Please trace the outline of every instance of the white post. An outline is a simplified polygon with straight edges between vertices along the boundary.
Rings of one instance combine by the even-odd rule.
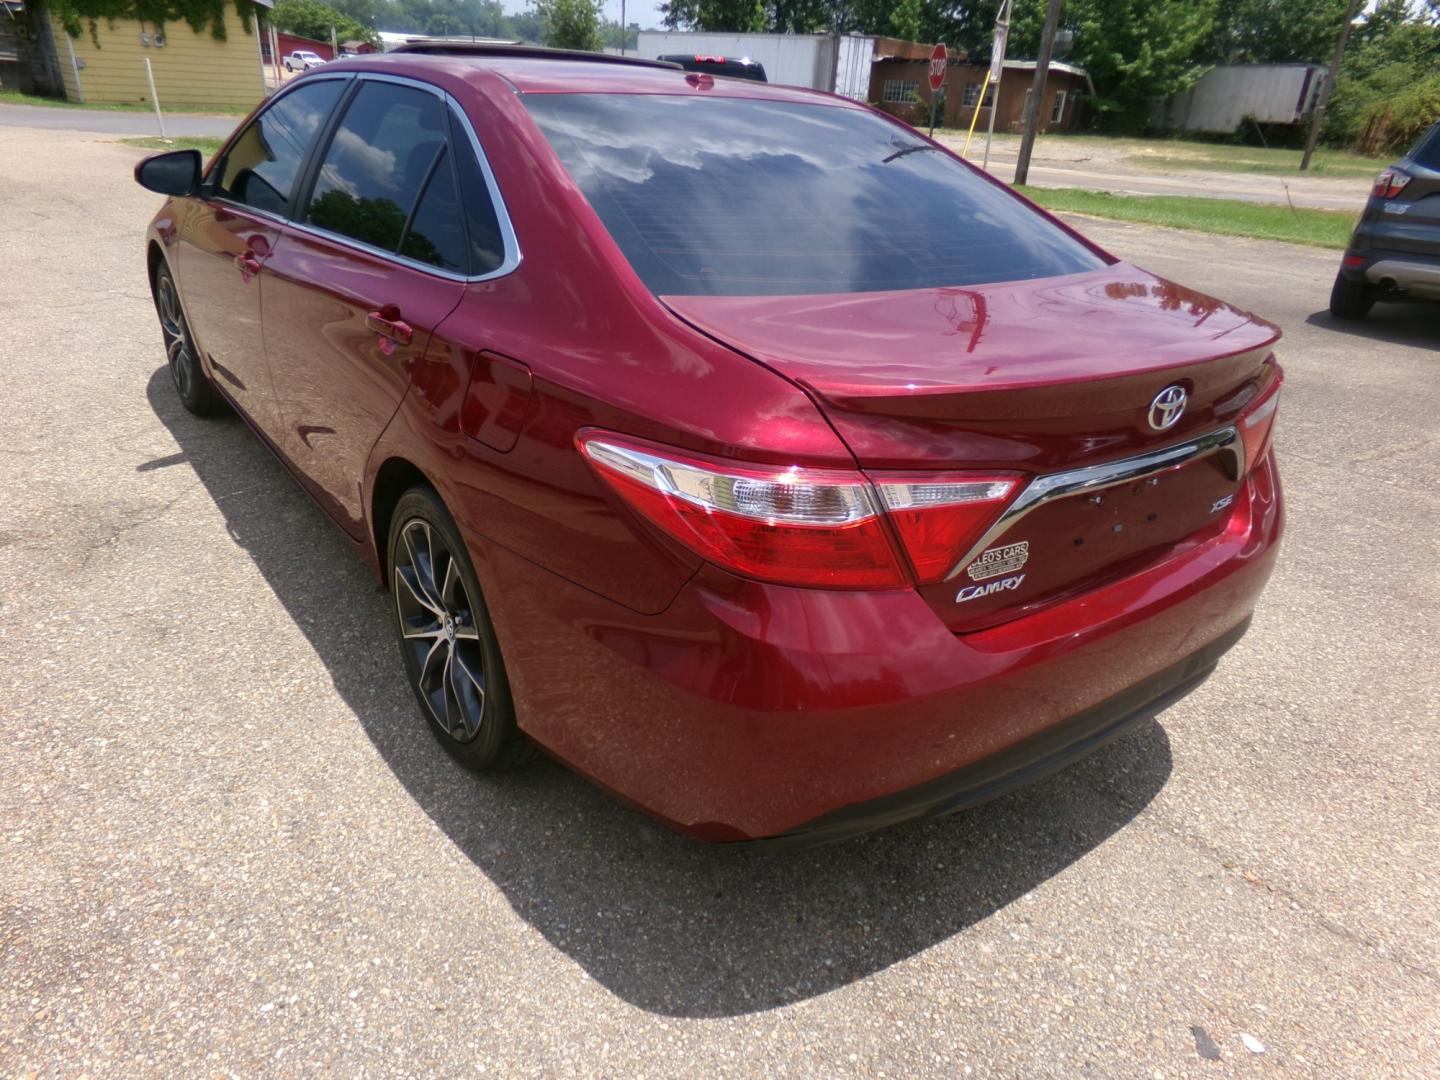
[[[278,32],[273,22],[270,27],[270,36],[272,61],[275,77],[275,82],[277,89],[283,84],[282,65],[278,50]]]
[[[626,53],[627,30],[626,27],[626,7],[625,0],[621,0],[620,7],[620,22],[621,26],[620,49],[620,53],[623,57]]]
[[[83,104],[85,100],[83,89],[81,82],[79,66],[73,46],[73,40],[68,33],[65,33],[69,55],[76,84],[78,101]]]
[[[146,69],[150,92],[154,106],[161,138],[166,139],[163,117],[153,76],[153,71],[150,59],[146,57],[144,61]]]
[[[333,26],[330,28],[331,32],[332,60],[338,58],[340,54],[337,37],[337,29]]]
[[[254,35],[257,45],[257,59],[259,72],[261,76],[262,96],[268,96],[269,90],[265,70],[263,56],[263,41],[257,12],[252,12]]]
[[[995,41],[992,51],[991,71],[993,76],[994,92],[992,98],[984,153],[982,160],[982,169],[988,170],[988,159],[992,143],[1003,78],[1003,65],[1008,44],[1009,15],[1013,0],[1005,0],[998,15]],[[982,88],[982,105],[984,92]]]

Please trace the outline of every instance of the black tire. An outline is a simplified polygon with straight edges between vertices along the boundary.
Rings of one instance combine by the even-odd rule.
[[[386,552],[396,630],[408,681],[431,731],[447,752],[466,767],[479,772],[505,771],[530,759],[535,751],[516,726],[513,700],[498,643],[473,567],[454,520],[433,490],[417,486],[401,496],[392,514]]]
[[[227,411],[227,404],[203,371],[173,278],[167,265],[162,262],[155,275],[154,300],[161,326],[168,367],[178,396],[186,409],[197,416],[213,416]]]
[[[1369,285],[1363,280],[1350,280],[1342,274],[1337,274],[1332,290],[1329,303],[1329,310],[1336,318],[1348,320],[1359,320],[1364,318],[1375,304],[1374,295]]]

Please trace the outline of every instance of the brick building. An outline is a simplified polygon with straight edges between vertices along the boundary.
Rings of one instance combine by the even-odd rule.
[[[927,61],[881,57],[872,66],[869,100],[873,104],[918,126],[929,123],[930,97]],[[1039,131],[1069,131],[1078,128],[1083,95],[1094,93],[1088,75],[1081,67],[1052,60],[1047,73]],[[989,65],[952,59],[948,66],[936,125],[951,128],[969,128]],[[1017,131],[1021,128],[1024,106],[1033,84],[1036,60],[1005,60],[999,91],[995,131]],[[979,112],[977,131],[986,129],[997,87],[988,87]]]

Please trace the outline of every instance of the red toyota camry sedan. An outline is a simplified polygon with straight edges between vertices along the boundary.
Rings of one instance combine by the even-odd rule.
[[[140,183],[169,197],[147,231],[146,258],[176,391],[193,413],[234,408],[329,514],[392,593],[397,647],[426,722],[453,757],[475,769],[507,768],[538,747],[661,820],[703,840],[807,843],[958,810],[1061,767],[1193,689],[1242,634],[1275,560],[1283,513],[1270,437],[1282,378],[1271,323],[1120,261],[908,126],[840,97],[605,56],[447,45],[337,61],[295,79],[251,115],[205,168],[193,150],[150,157],[136,168]]]

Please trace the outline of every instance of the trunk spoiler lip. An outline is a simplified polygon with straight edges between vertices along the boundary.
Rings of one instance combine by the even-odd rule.
[[[963,555],[943,580],[948,582],[954,579],[990,545],[1030,512],[1046,503],[1086,492],[1098,491],[1152,477],[1214,454],[1224,454],[1229,460],[1231,478],[1238,483],[1244,475],[1244,444],[1237,425],[1227,426],[1165,447],[1127,458],[1036,476],[988,530]]]
[[[970,286],[939,287],[866,293],[746,295],[657,295],[658,302],[687,327],[761,365],[839,409],[864,413],[877,412],[925,418],[943,406],[946,418],[954,419],[953,407],[967,399],[986,409],[1005,395],[1101,386],[1130,378],[1175,377],[1183,369],[1274,350],[1284,332],[1267,318],[1173,283],[1124,261],[1068,275]],[[1129,362],[1111,371],[1098,371],[1089,365],[1063,370],[1038,370],[994,378],[1018,359],[1012,348],[966,371],[911,370],[882,374],[855,354],[833,364],[811,347],[794,354],[790,342],[776,339],[766,321],[790,322],[789,305],[795,305],[815,323],[828,321],[827,306],[886,305],[962,295],[984,304],[1041,292],[1066,294],[1111,286],[1173,291],[1181,302],[1194,301],[1205,306],[1189,328],[1193,331],[1222,311],[1231,323],[1200,335],[1179,334],[1142,346],[1125,343],[1126,326],[1105,327],[1112,341],[1096,340],[1093,348],[1102,354],[1127,353]],[[1139,327],[1152,309],[1138,309]],[[902,350],[913,346],[902,339],[892,345]],[[973,354],[979,336],[962,350]],[[921,340],[920,349],[935,348]]]

